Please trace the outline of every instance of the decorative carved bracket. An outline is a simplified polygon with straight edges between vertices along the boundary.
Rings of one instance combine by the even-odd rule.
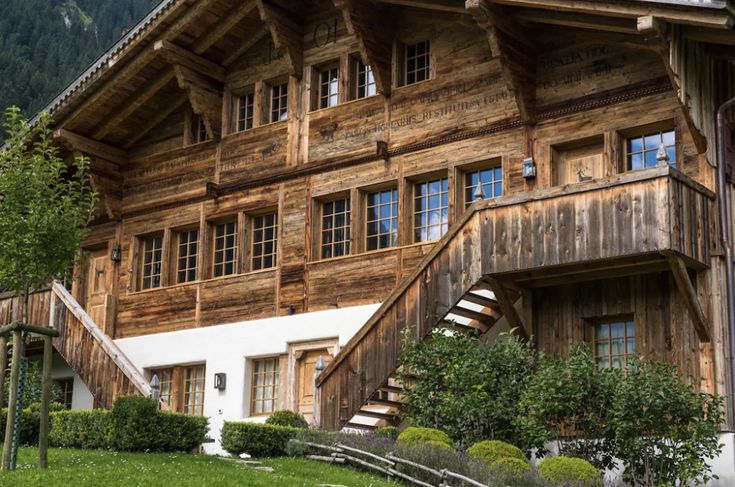
[[[290,74],[300,79],[303,74],[303,27],[299,21],[296,12],[288,10],[284,4],[273,5],[264,0],[255,0],[261,19],[269,30],[273,41],[274,47],[282,53],[289,69]]]
[[[375,79],[377,91],[386,96],[390,96],[391,88],[392,47],[390,32],[390,26],[385,24],[390,20],[383,7],[368,0],[334,0],[334,5],[342,14],[349,33],[357,39],[362,59],[365,64],[370,65]]]
[[[514,95],[523,123],[534,123],[536,115],[536,56],[533,48],[527,40],[528,36],[522,27],[487,0],[466,0],[465,8],[473,17],[478,25],[486,31],[492,55],[499,59],[503,77],[508,88]]]

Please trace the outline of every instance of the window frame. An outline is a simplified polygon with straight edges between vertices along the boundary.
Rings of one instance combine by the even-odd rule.
[[[249,417],[254,417],[267,416],[272,414],[280,409],[280,389],[281,385],[280,368],[280,356],[266,356],[251,359],[250,362],[251,369],[250,374],[250,389],[249,412]],[[273,383],[269,385],[258,385],[256,380],[258,363],[270,362],[274,362],[273,373]],[[256,398],[256,388],[266,389],[271,387],[273,391],[273,396],[269,398],[264,397],[260,400],[263,404],[268,400],[272,401],[272,411],[255,412]],[[267,371],[260,374],[265,376]]]
[[[183,365],[181,373],[182,388],[181,397],[182,395],[181,413],[188,415],[192,415],[203,416],[206,397],[206,364],[193,364],[184,366]],[[188,398],[190,394],[197,396],[201,395],[201,403],[196,400],[191,407],[199,409],[198,414],[195,409],[193,412],[189,410]],[[186,389],[190,382],[195,382],[198,384],[201,379],[201,390],[195,388],[193,394]],[[192,380],[189,379],[189,371],[193,370],[197,372],[194,379]],[[197,371],[201,370],[201,376]]]
[[[280,79],[265,83],[268,89],[267,91],[268,106],[267,115],[267,124],[280,122],[288,120],[289,116],[289,101],[291,93],[290,94],[289,80],[284,80]],[[278,99],[278,115],[274,117],[275,111],[275,100]],[[278,91],[278,95],[276,95],[276,91]]]
[[[255,111],[256,105],[255,101],[256,97],[255,90],[256,89],[252,88],[235,97],[235,121],[234,128],[236,133],[243,132],[255,128],[256,115]],[[245,117],[243,119],[243,109]],[[245,103],[245,107],[243,107],[243,102]]]
[[[181,284],[186,284],[199,281],[202,241],[200,227],[197,222],[197,224],[179,228],[173,230],[175,238],[172,239],[173,248],[171,254],[171,267],[172,273],[170,282],[176,285]],[[196,251],[194,254],[188,254],[184,257],[188,260],[194,258],[194,265],[193,269],[187,265],[186,269],[182,269],[187,273],[193,270],[193,278],[186,278],[183,282],[180,278],[181,268],[181,235],[190,234],[193,232],[197,232]],[[191,241],[188,241],[187,247],[191,246]]]
[[[374,73],[371,65],[365,64],[359,56],[355,56],[353,64],[354,88],[353,98],[357,100],[369,98],[378,94],[376,81],[375,80]],[[365,69],[365,83],[361,85],[361,79],[363,68]],[[360,95],[360,88],[364,88],[365,92],[361,97]],[[370,93],[370,88],[371,86],[374,92]],[[371,77],[372,82],[368,81]]]
[[[194,145],[209,141],[210,139],[209,135],[206,129],[206,124],[202,116],[192,111],[190,120],[190,137],[191,145]]]
[[[352,255],[353,249],[352,241],[353,237],[352,225],[354,220],[353,205],[351,195],[344,193],[317,200],[318,210],[316,213],[317,224],[316,233],[318,236],[316,244],[316,252],[317,260],[325,260],[344,257]],[[325,205],[334,204],[341,201],[345,201],[345,210],[341,212],[336,212],[336,208],[330,215],[325,215]],[[334,239],[334,233],[338,228],[343,230],[344,234],[344,238],[337,243]],[[334,226],[334,221],[338,215],[344,215],[345,221],[341,227]],[[326,216],[331,217],[333,227],[325,231],[324,225]],[[344,249],[344,254],[337,256],[334,255],[334,249],[336,245],[341,245]],[[331,231],[332,235],[332,242],[324,244],[324,236],[326,231]],[[331,249],[331,255],[326,257],[324,255],[325,244]]]
[[[313,99],[312,106],[313,111],[331,108],[339,105],[342,101],[342,89],[343,75],[339,59],[333,61],[321,64],[313,68],[314,78],[316,82],[316,87]],[[332,73],[336,73],[336,80],[324,82],[324,74],[331,77]],[[337,87],[335,92],[330,91],[332,87]],[[327,92],[324,91],[326,85]]]
[[[213,279],[236,275],[240,273],[241,251],[241,245],[242,235],[240,222],[237,215],[232,215],[208,221],[210,245],[208,263],[209,277]],[[230,235],[234,236],[234,245],[230,247],[223,246],[220,250],[217,249],[217,242],[220,238],[225,239]],[[217,262],[218,251],[223,255],[223,260],[229,248],[233,250],[233,260],[227,261]],[[234,231],[230,233],[225,233],[219,237],[217,234],[218,228],[229,225],[234,224]],[[224,273],[224,267],[230,263],[232,264],[232,272],[228,273]],[[217,265],[222,266],[222,273],[217,275]]]
[[[137,274],[138,272],[136,287],[137,291],[144,291],[154,289],[159,289],[164,287],[165,263],[165,257],[164,253],[165,243],[165,232],[161,231],[139,236],[137,238],[137,244],[139,251],[137,267]],[[146,276],[146,266],[150,265],[153,270],[156,261],[152,260],[150,263],[146,263],[146,254],[155,252],[159,251],[159,258],[158,263],[159,269],[157,274],[152,273]],[[147,245],[149,241],[154,241],[159,240],[159,247],[148,250]],[[151,283],[155,275],[159,276],[157,285],[150,285],[146,286],[146,279],[151,279]]]
[[[72,409],[74,394],[74,377],[63,377],[54,379],[54,382],[57,384],[61,391],[62,403],[67,410],[71,410]]]
[[[279,213],[277,209],[273,208],[274,209],[264,210],[257,213],[247,214],[249,220],[248,224],[249,236],[248,243],[247,268],[251,271],[257,271],[273,269],[277,267],[279,255],[278,248],[280,238],[279,234],[280,230]],[[273,246],[272,253],[266,254],[262,253],[257,256],[255,254],[255,245],[262,245],[264,247],[267,242],[272,242]],[[268,228],[273,228],[273,238],[269,240],[263,239],[256,242],[256,230],[263,230],[263,235]],[[273,225],[269,226],[264,226],[258,229],[255,228],[257,220],[273,215]],[[263,261],[267,256],[272,257],[272,265],[268,267],[262,267]],[[254,264],[256,258],[261,260],[261,266],[256,268]]]
[[[683,154],[681,120],[678,118],[671,118],[626,128],[614,131],[614,135],[616,139],[615,144],[619,151],[615,160],[617,172],[622,173],[632,171],[649,169],[645,165],[645,154],[643,160],[644,167],[637,169],[632,169],[632,163],[629,159],[629,139],[640,138],[645,139],[645,135],[651,135],[655,133],[669,132],[673,132],[674,140],[673,148],[675,157],[674,161],[669,161],[669,165],[673,168],[680,169],[683,162]]]
[[[400,223],[401,201],[400,203],[401,194],[399,186],[396,182],[393,182],[382,185],[362,189],[363,197],[362,227],[363,231],[362,243],[365,252],[374,252],[381,251],[401,246],[400,235],[401,237]],[[371,235],[368,231],[371,222],[380,222],[381,218],[374,220],[369,220],[369,214],[370,208],[382,206],[382,204],[370,206],[370,196],[374,194],[379,194],[389,191],[395,194],[395,198],[391,197],[391,206],[395,205],[396,211],[390,215],[391,225],[395,233],[395,243],[384,247],[380,247],[380,236],[386,234],[378,232],[377,235]],[[378,246],[371,250],[369,243],[372,236],[377,237]],[[395,224],[391,223],[395,219]],[[387,234],[392,234],[393,230]]]
[[[407,181],[411,184],[411,195],[409,207],[411,214],[411,242],[415,244],[434,242],[441,239],[445,235],[449,228],[450,216],[450,184],[448,175],[444,172]],[[438,209],[441,219],[442,211],[447,217],[439,223],[440,234],[438,238],[434,239],[428,239],[428,230],[437,225],[429,225],[428,221],[428,217],[431,212],[435,210],[428,206],[428,201],[432,194],[428,192],[430,184],[438,181],[440,185],[439,192],[439,205]],[[417,216],[421,214],[425,214],[427,218],[425,226],[417,227]],[[427,229],[427,239],[424,240],[417,238],[416,231],[422,228]],[[427,200],[427,206],[419,211],[416,210],[416,204],[419,199]],[[427,189],[427,194],[417,197],[417,187],[424,185]]]
[[[402,44],[402,72],[401,74],[402,82],[401,86],[408,86],[427,81],[432,79],[433,67],[434,63],[432,59],[431,39],[426,39],[414,41]],[[426,62],[421,70],[415,66],[413,70],[409,70],[409,65],[410,59],[418,60],[422,56]],[[417,48],[422,45],[426,45],[424,54],[416,54],[410,58],[409,54],[411,48],[419,49]],[[418,72],[423,72],[424,79],[417,79]],[[415,79],[410,82],[409,77],[412,73]]]
[[[496,170],[500,170],[500,176],[499,180],[493,179],[491,183],[483,183],[483,187],[489,184],[493,187],[493,196],[489,197],[486,195],[485,199],[493,199],[501,197],[505,194],[506,181],[505,180],[505,170],[502,158],[494,158],[489,160],[485,160],[474,163],[461,166],[458,167],[458,182],[457,189],[458,195],[457,200],[458,202],[457,207],[460,214],[467,210],[475,200],[474,195],[472,200],[468,201],[467,197],[468,191],[467,178],[477,172],[479,183],[482,172],[490,170],[495,174]],[[495,185],[500,183],[500,194],[495,194]],[[473,192],[477,185],[472,185]]]
[[[621,359],[622,364],[621,369],[625,370],[629,364],[630,360],[635,358],[638,354],[639,345],[637,342],[637,338],[640,332],[634,316],[635,315],[629,314],[619,315],[600,317],[595,318],[589,321],[591,329],[590,334],[593,356],[595,363],[600,370],[606,370],[600,367],[600,359],[603,358],[598,353],[598,343],[602,343],[606,341],[608,345],[608,352],[604,357],[608,363],[607,369],[613,369],[612,364],[614,359]],[[619,338],[623,341],[624,346],[624,350],[622,354],[613,354],[612,347],[613,338],[611,333],[612,329],[612,325],[623,324],[623,336]],[[598,339],[599,328],[602,326],[608,326],[608,335],[606,339]],[[628,341],[633,339],[633,352],[628,351]],[[633,328],[633,334],[628,336],[628,329],[631,324]]]

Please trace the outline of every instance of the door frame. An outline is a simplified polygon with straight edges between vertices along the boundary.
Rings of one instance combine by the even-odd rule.
[[[316,341],[301,342],[288,344],[286,403],[288,409],[294,411],[298,410],[299,363],[301,359],[307,352],[325,349],[331,354],[333,359],[339,351],[339,337],[324,339]]]

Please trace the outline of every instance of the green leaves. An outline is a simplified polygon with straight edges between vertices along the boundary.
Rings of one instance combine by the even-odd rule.
[[[12,106],[6,111],[4,125],[7,132],[6,144],[0,151],[0,288],[24,294],[47,285],[51,280],[64,276],[70,269],[86,234],[86,228],[94,214],[98,199],[91,187],[89,177],[90,164],[86,158],[78,158],[67,165],[51,142],[50,120],[48,116],[42,116],[33,128],[21,117],[19,109]]]

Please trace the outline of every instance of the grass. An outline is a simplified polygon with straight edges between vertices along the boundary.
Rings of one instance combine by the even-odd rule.
[[[274,469],[272,473],[253,469],[229,459],[200,455],[128,453],[66,449],[49,449],[49,469],[44,471],[36,470],[37,448],[22,448],[19,455],[18,470],[13,472],[0,472],[0,486],[72,486],[77,487],[96,486],[120,486],[133,487],[171,485],[179,487],[210,485],[216,486],[279,487],[316,487],[326,483],[354,487],[396,487],[400,485],[386,479],[343,467],[299,458],[282,458],[263,460],[263,464]]]

